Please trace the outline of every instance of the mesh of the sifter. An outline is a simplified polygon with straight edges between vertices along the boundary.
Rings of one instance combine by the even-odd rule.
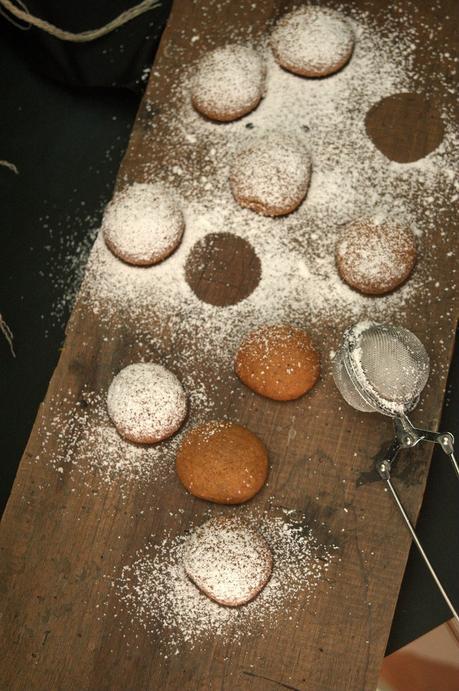
[[[375,410],[374,406],[370,405],[360,394],[355,387],[344,365],[344,359],[345,355],[342,348],[334,358],[332,371],[335,383],[338,389],[346,402],[352,407],[363,412],[374,412]]]
[[[345,333],[342,345],[333,362],[333,374],[336,385],[346,402],[358,410],[365,412],[377,411],[394,416],[408,412],[415,406],[428,378],[429,372],[429,357],[423,345],[415,335],[402,327],[366,322],[360,322],[352,327]]]
[[[406,412],[415,406],[429,376],[429,357],[423,345],[415,335],[402,327],[378,324],[373,323],[361,331],[357,344],[351,355],[353,377],[357,386],[367,398],[366,393],[376,409],[391,414]]]

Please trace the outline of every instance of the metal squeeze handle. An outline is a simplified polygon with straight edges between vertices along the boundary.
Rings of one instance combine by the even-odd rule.
[[[413,428],[414,431],[421,437],[418,441],[426,441],[439,444],[445,453],[449,458],[455,471],[457,479],[459,479],[459,466],[455,457],[453,443],[454,445],[454,438],[452,434],[448,433],[439,433]]]
[[[376,468],[380,476],[386,483],[398,508],[422,557],[434,580],[443,598],[455,619],[459,624],[459,615],[448,596],[439,579],[416,534],[415,530],[406,512],[395,488],[390,478],[390,470],[391,462],[389,458],[377,463]]]
[[[442,585],[431,563],[420,542],[395,488],[391,480],[391,471],[392,465],[401,449],[413,447],[423,441],[438,443],[449,457],[451,461],[457,477],[459,480],[459,468],[454,453],[454,437],[449,433],[439,433],[415,428],[404,414],[394,419],[396,436],[387,453],[385,459],[376,463],[376,469],[380,477],[385,481],[413,539],[443,598],[455,619],[459,624],[459,615]]]
[[[426,430],[419,429],[414,427],[406,415],[393,419],[397,437],[401,447],[406,448],[414,447],[419,443],[423,441],[439,444],[445,453],[449,458],[451,462],[457,478],[459,480],[459,466],[454,451],[454,438],[452,434],[448,432],[442,433]]]

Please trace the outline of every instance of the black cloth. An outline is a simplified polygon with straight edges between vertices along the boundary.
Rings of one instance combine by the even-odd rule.
[[[63,41],[35,27],[22,31],[12,27],[11,34],[18,49],[42,74],[67,86],[80,87],[125,87],[142,94],[147,72],[150,67],[172,4],[172,0],[161,0],[160,5],[135,18],[113,32],[91,42],[77,43]],[[138,3],[139,0],[79,0],[73,3],[60,0],[26,0],[29,13],[62,29],[77,33],[99,28]],[[25,27],[26,25],[13,17],[14,21]],[[5,24],[6,20],[0,17],[0,21]]]
[[[63,289],[78,280],[78,263],[71,260],[80,245],[90,248],[91,228],[98,227],[104,206],[110,198],[119,164],[126,147],[139,102],[144,68],[151,64],[169,6],[164,4],[160,11],[155,10],[90,45],[62,44],[35,31],[19,32],[0,17],[0,91],[3,100],[0,110],[0,159],[7,159],[19,167],[19,176],[0,166],[1,247],[0,258],[0,310],[15,334],[16,360],[11,357],[6,341],[0,337],[0,436],[2,453],[0,467],[0,509],[6,503],[24,447],[59,354],[70,305],[62,301]],[[419,534],[454,602],[459,603],[459,512],[458,489],[450,465],[441,452],[435,451],[418,528]],[[411,551],[388,644],[388,652],[392,652],[450,617],[414,547]],[[99,26],[130,5],[118,0],[107,3],[81,2],[73,6],[66,3],[31,0],[27,4],[31,11],[68,29],[83,30]],[[459,385],[459,359],[456,351],[441,428],[458,433]]]

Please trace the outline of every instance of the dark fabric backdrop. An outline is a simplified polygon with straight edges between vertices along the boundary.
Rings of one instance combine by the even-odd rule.
[[[144,85],[143,75],[145,68],[149,69],[173,0],[161,0],[159,7],[152,9],[129,22],[115,31],[92,42],[78,43],[62,41],[34,27],[24,31],[14,30],[14,41],[18,49],[29,58],[41,73],[67,86],[80,87],[127,87],[140,95]],[[72,3],[59,0],[27,0],[27,8],[31,14],[47,21],[62,29],[74,32],[80,32],[101,27],[126,10],[137,4],[139,0],[81,0]]]

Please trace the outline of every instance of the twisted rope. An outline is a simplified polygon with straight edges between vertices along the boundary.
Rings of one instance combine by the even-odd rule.
[[[13,172],[18,175],[20,173],[19,172],[16,166],[12,163],[8,161],[4,160],[0,160],[0,166],[6,167],[7,168]]]
[[[12,356],[16,357],[13,345],[13,334],[11,330],[4,319],[0,313],[0,330],[3,334],[8,343]]]
[[[160,0],[143,0],[138,4],[131,8],[123,12],[105,25],[97,29],[76,33],[64,30],[42,19],[33,15],[17,6],[10,0],[0,0],[0,4],[15,17],[40,29],[51,35],[64,41],[77,42],[87,42],[92,41],[111,32],[140,15],[159,6]]]

